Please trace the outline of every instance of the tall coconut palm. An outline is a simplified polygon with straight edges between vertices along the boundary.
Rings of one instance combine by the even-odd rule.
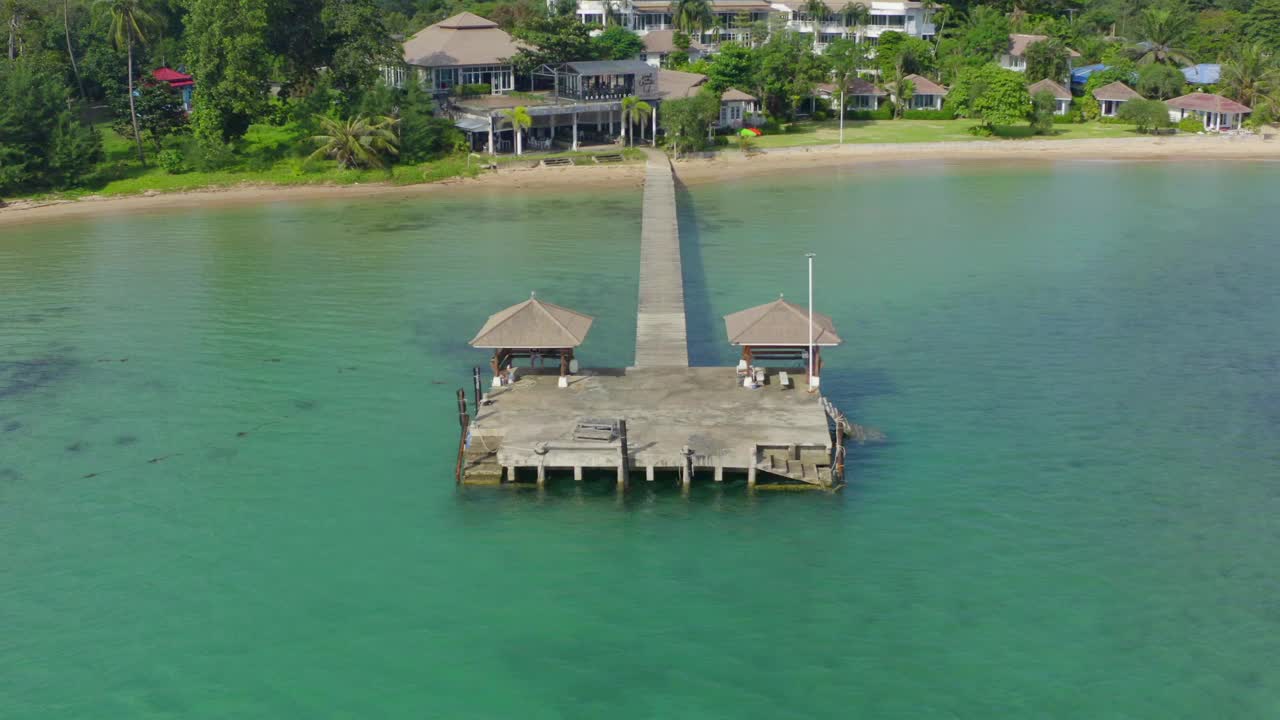
[[[714,22],[714,18],[709,0],[676,0],[673,10],[673,18],[676,28],[692,36],[696,33],[701,33]]]
[[[1190,65],[1194,62],[1187,50],[1183,48],[1182,43],[1187,35],[1190,24],[1181,14],[1169,8],[1149,7],[1144,9],[1139,18],[1139,30],[1143,43],[1136,47],[1135,52],[1137,62],[1143,64],[1154,63]]]
[[[525,106],[519,106],[502,111],[502,115],[511,126],[515,139],[516,156],[522,155],[522,138],[524,130],[528,129],[532,124],[532,118]]]
[[[81,100],[83,101],[86,96],[83,80],[79,72],[72,45],[70,28],[69,23],[69,6],[70,0],[64,0],[63,5],[64,33],[66,45],[70,63],[78,85]]]
[[[830,11],[824,0],[805,0],[803,7],[806,13],[810,16],[813,28],[815,53],[820,40],[822,22]]]
[[[915,88],[913,83],[907,79],[908,74],[907,69],[915,59],[910,50],[904,48],[897,58],[893,68],[894,78],[893,82],[895,95],[893,113],[895,119],[901,119],[914,95]]]
[[[638,122],[643,126],[644,121],[652,114],[652,107],[647,103],[634,96],[627,96],[621,101],[622,111],[623,140],[634,146],[634,136],[633,125]]]
[[[1265,106],[1280,108],[1280,57],[1271,54],[1263,44],[1252,44],[1237,48],[1221,67],[1220,84],[1232,99],[1258,110]]]
[[[147,34],[151,28],[155,26],[155,21],[143,6],[142,0],[96,0],[95,5],[107,15],[110,23],[109,34],[114,44],[118,49],[123,44],[127,49],[128,59],[127,72],[129,108],[140,162],[145,163],[145,158],[135,106],[133,52],[135,44],[144,46],[147,41]]]
[[[374,119],[360,115],[347,120],[338,120],[322,115],[316,115],[320,128],[320,133],[309,138],[320,147],[310,156],[314,158],[327,157],[336,160],[342,169],[384,167],[384,155],[399,155],[398,142],[394,128],[398,121],[387,116]]]

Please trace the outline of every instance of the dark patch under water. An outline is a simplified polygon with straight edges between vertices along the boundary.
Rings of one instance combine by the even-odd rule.
[[[313,400],[301,399],[294,399],[292,402],[294,408],[301,410],[314,410],[317,406],[317,402]]]
[[[88,447],[88,443],[81,440],[72,443],[66,446],[66,452],[76,453],[80,452]]]
[[[23,427],[23,425],[20,421],[14,420],[4,422],[3,431],[7,433],[15,432]]]
[[[117,446],[129,446],[137,443],[139,439],[137,436],[127,434],[116,437],[114,444]]]
[[[12,398],[26,395],[39,389],[53,386],[69,378],[80,364],[79,360],[64,353],[58,353],[26,360],[14,361],[0,361],[0,399]]]

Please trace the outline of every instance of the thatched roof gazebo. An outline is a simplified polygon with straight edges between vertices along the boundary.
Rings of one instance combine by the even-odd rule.
[[[816,386],[821,372],[821,348],[838,346],[843,343],[829,316],[816,312],[812,314],[813,376],[808,378],[807,352],[810,338],[809,313],[806,308],[787,301],[780,296],[777,300],[728,315],[724,317],[729,343],[742,347],[742,360],[739,365],[740,370],[747,370],[758,360],[803,362],[810,386]]]
[[[531,366],[537,367],[545,356],[558,356],[560,363],[561,386],[567,386],[565,378],[571,371],[571,365],[574,361],[574,349],[584,341],[594,321],[592,317],[561,306],[539,300],[534,294],[529,299],[491,315],[469,344],[473,347],[495,350],[491,360],[495,387],[502,384],[503,371],[513,366],[516,358],[529,358]]]

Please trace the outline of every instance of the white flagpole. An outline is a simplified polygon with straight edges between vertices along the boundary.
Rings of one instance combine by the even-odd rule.
[[[808,260],[808,365],[809,387],[811,391],[814,387],[814,369],[813,314],[813,263],[814,253],[807,253],[806,256]]]

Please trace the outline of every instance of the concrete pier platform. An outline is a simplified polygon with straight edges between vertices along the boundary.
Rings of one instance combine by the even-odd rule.
[[[714,469],[718,479],[726,471],[755,473],[751,468],[820,485],[824,467],[829,475],[831,440],[826,415],[818,396],[797,388],[783,389],[775,382],[754,390],[739,386],[734,368],[679,368],[585,371],[571,378],[568,389],[558,389],[555,375],[523,370],[514,385],[490,391],[491,405],[482,406],[471,427],[470,455],[489,457],[490,468],[537,468],[581,472],[581,468],[617,468],[622,460],[618,441],[574,440],[575,428],[582,419],[624,419],[627,425],[630,470],[653,477],[649,468],[680,471],[687,463],[696,469]],[[804,477],[787,472],[786,464],[775,459],[786,451],[796,467],[804,466]]]

